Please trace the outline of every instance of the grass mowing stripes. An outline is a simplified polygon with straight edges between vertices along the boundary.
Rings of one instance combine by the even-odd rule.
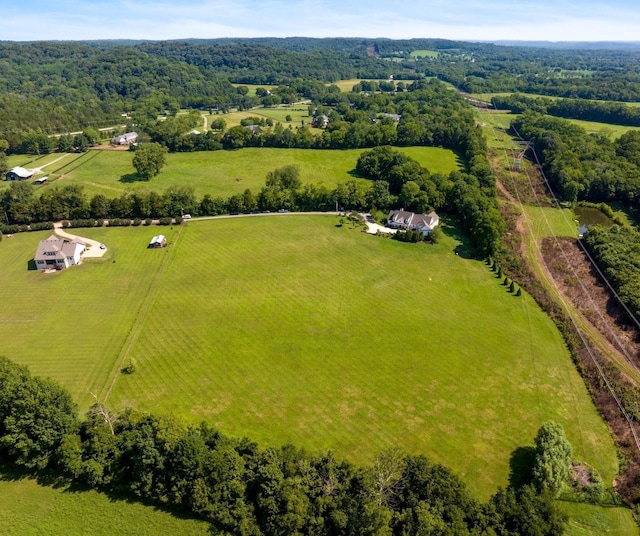
[[[365,235],[338,223],[335,217],[291,214],[188,222],[177,242],[178,228],[161,228],[170,243],[166,250],[147,250],[146,245],[159,228],[83,228],[82,234],[108,244],[108,257],[50,275],[26,271],[38,242],[49,233],[16,234],[0,243],[0,268],[3,274],[3,299],[0,303],[0,353],[30,366],[33,372],[61,381],[85,409],[111,378],[133,329],[140,329],[129,354],[138,363],[134,375],[119,375],[108,402],[113,406],[177,414],[193,422],[206,420],[233,436],[247,435],[266,446],[292,442],[312,450],[331,450],[356,462],[367,462],[382,448],[397,446],[411,453],[424,453],[456,470],[483,499],[508,480],[510,455],[516,448],[531,444],[538,427],[549,418],[564,424],[578,459],[594,466],[609,484],[618,468],[613,443],[589,399],[555,327],[527,296],[513,297],[484,264],[453,254],[459,243],[450,228],[437,246],[405,244]],[[148,302],[148,313],[139,316]]]
[[[204,418],[234,436],[248,435],[266,445],[292,442],[314,449],[330,449],[357,462],[368,462],[378,450],[395,445],[411,452],[423,452],[455,469],[484,498],[507,480],[509,456],[517,447],[530,444],[541,423],[552,418],[564,424],[579,457],[597,468],[609,483],[617,467],[612,441],[589,400],[556,329],[528,297],[512,297],[483,264],[452,254],[457,242],[447,237],[438,246],[413,246],[367,236],[336,225],[334,217],[290,216],[189,222],[132,353],[138,364],[136,374],[119,377],[109,401],[117,406],[133,404],[142,409],[181,414],[196,422]]]

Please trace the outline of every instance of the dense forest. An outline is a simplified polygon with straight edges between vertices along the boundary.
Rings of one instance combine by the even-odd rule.
[[[214,533],[252,536],[284,534],[403,535],[440,534],[444,535],[499,534],[505,536],[531,534],[543,536],[562,535],[565,519],[552,500],[569,471],[572,452],[561,427],[553,423],[544,424],[535,439],[536,450],[525,485],[500,490],[485,503],[476,500],[459,477],[446,467],[433,463],[424,455],[410,456],[398,451],[381,452],[371,466],[360,467],[336,458],[330,451],[313,456],[291,445],[265,449],[248,439],[228,438],[209,425],[189,426],[174,418],[127,411],[119,415],[96,403],[82,420],[68,392],[52,381],[32,376],[27,369],[0,357],[0,456],[30,471],[52,473],[80,486],[129,495],[181,510],[211,522]]]
[[[12,151],[19,146],[20,134],[39,129],[48,134],[77,131],[89,126],[96,128],[122,123],[121,113],[135,111],[143,117],[181,108],[244,109],[260,102],[229,83],[288,85],[300,80],[312,80],[322,83],[354,78],[413,80],[434,76],[468,92],[523,92],[557,96],[611,100],[640,100],[640,52],[632,50],[559,50],[423,39],[405,40],[312,39],[298,38],[280,39],[262,38],[150,42],[102,41],[79,43],[64,42],[0,43],[0,137],[9,141]],[[432,50],[436,56],[411,56],[412,51]]]
[[[138,115],[138,128],[153,141],[173,151],[218,150],[260,146],[338,149],[351,148],[424,145],[448,147],[461,155],[466,165],[465,173],[455,173],[448,177],[431,176],[415,162],[400,162],[384,176],[368,173],[362,174],[376,183],[373,194],[359,191],[354,182],[341,185],[332,193],[321,187],[271,192],[246,192],[245,197],[256,202],[235,198],[195,204],[193,200],[184,200],[180,203],[149,202],[128,202],[121,198],[111,201],[108,209],[95,209],[105,204],[96,200],[78,202],[78,194],[52,188],[39,197],[18,184],[5,191],[0,202],[5,211],[7,224],[23,224],[64,219],[140,218],[176,216],[170,207],[182,207],[195,215],[210,215],[225,212],[285,209],[294,210],[325,210],[337,203],[343,208],[358,210],[377,208],[383,210],[399,206],[421,211],[442,210],[459,216],[480,256],[496,255],[500,253],[504,227],[495,196],[495,178],[487,162],[485,141],[480,127],[476,125],[472,109],[458,94],[436,80],[421,80],[402,87],[402,91],[376,88],[375,92],[363,82],[350,93],[342,94],[322,85],[324,90],[309,82],[274,89],[273,95],[316,96],[310,107],[316,117],[327,117],[328,123],[319,135],[312,135],[306,124],[293,130],[279,124],[274,126],[245,124],[228,128],[212,117],[212,129],[205,134],[190,134],[199,114],[163,117]],[[46,153],[53,149],[54,139],[30,131],[22,136],[20,151]],[[58,150],[78,149],[78,141],[62,135],[57,141]],[[79,140],[90,142],[95,132],[85,129]]]

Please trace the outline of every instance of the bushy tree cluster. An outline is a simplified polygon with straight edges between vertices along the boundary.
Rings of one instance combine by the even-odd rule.
[[[526,111],[533,111],[558,117],[630,126],[640,126],[640,109],[618,102],[595,101],[580,99],[554,99],[543,97],[534,97],[521,94],[514,94],[509,96],[496,96],[492,98],[492,103],[496,109],[508,109],[516,113],[522,113]]]
[[[594,202],[603,202],[619,201],[632,206],[637,204],[637,196],[640,189],[640,154],[637,134],[625,134],[612,143],[605,135],[589,134],[581,127],[566,120],[543,115],[532,112],[526,112],[513,122],[513,126],[523,138],[534,142],[534,146],[547,177],[558,196],[568,201],[584,200]]]
[[[597,262],[599,266],[622,300],[636,318],[640,318],[640,233],[633,228],[626,226],[622,227],[616,225],[608,229],[602,226],[591,226],[584,237],[583,242]]]
[[[213,531],[229,534],[256,536],[270,534],[420,535],[433,533],[444,534],[561,535],[565,520],[548,497],[536,494],[532,488],[500,490],[486,505],[476,500],[460,479],[447,468],[431,462],[424,456],[409,456],[393,451],[380,454],[371,466],[361,467],[337,459],[330,453],[311,455],[291,445],[264,449],[247,439],[231,439],[205,423],[194,427],[171,417],[160,417],[129,410],[117,415],[97,402],[81,421],[67,392],[53,382],[31,376],[27,369],[0,357],[0,452],[4,458],[29,469],[55,471],[84,486],[116,491],[183,510],[211,522]]]

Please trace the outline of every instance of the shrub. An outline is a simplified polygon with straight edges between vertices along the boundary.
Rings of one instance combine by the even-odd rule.
[[[139,218],[135,218],[132,225],[135,226],[140,226],[142,222],[143,221]]]
[[[150,226],[151,225],[153,221],[152,218],[146,218],[145,220],[145,224],[146,226]]]
[[[130,219],[124,218],[114,218],[109,220],[109,226],[115,227],[124,226],[130,226],[132,222],[131,221]]]
[[[394,239],[399,241],[404,242],[416,243],[422,241],[424,237],[421,231],[405,230],[407,231],[399,231],[393,235]]]
[[[96,221],[93,219],[75,219],[70,221],[70,226],[75,228],[82,227],[93,227],[96,225]]]
[[[121,370],[122,373],[127,374],[129,375],[134,373],[136,368],[136,364],[134,359],[128,359],[127,361]]]
[[[36,223],[33,223],[29,225],[29,230],[32,231],[46,230],[50,230],[54,229],[54,225],[53,222],[40,222]]]
[[[173,218],[169,217],[163,217],[158,220],[159,225],[171,225],[173,222]]]

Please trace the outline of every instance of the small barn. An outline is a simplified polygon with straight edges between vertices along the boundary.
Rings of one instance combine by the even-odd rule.
[[[38,184],[39,185],[47,183],[48,179],[48,177],[46,176],[34,180],[34,184]]]
[[[110,144],[115,146],[122,145],[129,145],[136,142],[138,138],[138,133],[134,132],[129,132],[112,138]]]
[[[152,248],[153,249],[166,247],[167,243],[166,239],[164,235],[157,235],[152,238],[148,245],[148,248]]]
[[[6,180],[25,180],[30,178],[34,175],[34,171],[31,171],[19,166],[16,166],[8,171],[6,174]]]

